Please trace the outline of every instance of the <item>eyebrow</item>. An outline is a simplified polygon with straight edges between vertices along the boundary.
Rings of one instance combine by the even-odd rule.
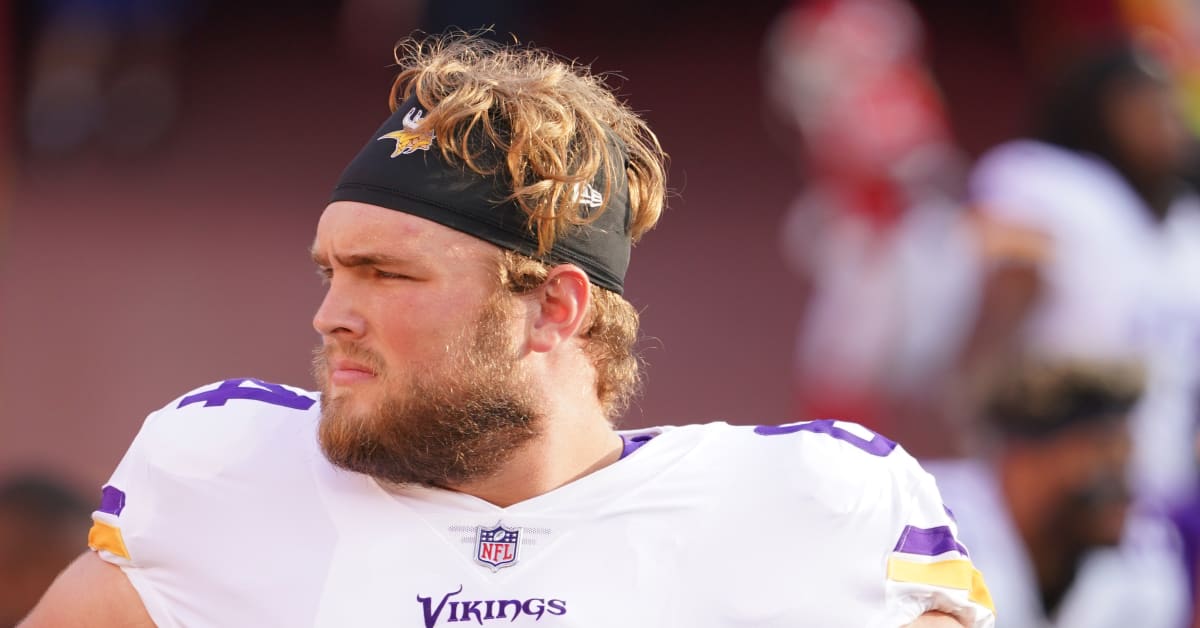
[[[340,267],[352,267],[376,265],[386,266],[397,265],[404,263],[403,259],[399,257],[377,253],[358,253],[346,255],[335,255],[334,258]],[[317,265],[322,267],[329,266],[329,258],[323,253],[317,251],[315,247],[310,250],[313,262]]]

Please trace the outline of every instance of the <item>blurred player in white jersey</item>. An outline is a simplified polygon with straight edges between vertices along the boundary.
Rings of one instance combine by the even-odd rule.
[[[317,227],[312,256],[329,286],[313,323],[323,338],[314,366],[321,393],[241,377],[198,388],[152,413],[103,492],[87,552],[62,575],[27,621],[26,626],[447,626],[462,622],[483,626],[993,626],[990,598],[930,477],[896,444],[856,425],[826,420],[783,426],[735,427],[721,423],[620,432],[612,426],[638,385],[637,313],[621,295],[632,242],[657,223],[665,195],[665,156],[651,130],[595,76],[546,52],[456,35],[404,43],[389,117],[345,170]]]
[[[1007,624],[1029,628],[1054,627],[1116,628],[1135,625],[1141,628],[1176,628],[1184,625],[1188,612],[1188,591],[1177,538],[1167,520],[1133,509],[1127,473],[1131,444],[1128,416],[1142,390],[1142,369],[1135,363],[1096,361],[1028,362],[1001,375],[986,396],[986,453],[972,459],[923,462],[926,469],[934,475],[963,530],[962,538],[972,546],[974,562],[988,574],[990,588]]]
[[[1195,156],[1195,142],[1186,129],[1167,71],[1148,52],[1129,45],[1094,52],[1074,65],[1045,97],[1038,140],[1019,140],[998,146],[982,157],[971,178],[972,199],[990,219],[1026,233],[1041,246],[1023,247],[1024,254],[1001,259],[989,287],[1009,286],[989,312],[1008,312],[1010,320],[992,327],[1012,331],[1012,337],[991,343],[1049,359],[1133,359],[1147,364],[1146,390],[1133,417],[1134,446],[1132,471],[1138,496],[1164,507],[1187,497],[1200,486],[1195,447],[1196,422],[1200,415],[1200,226],[1200,197],[1183,181],[1189,159]]]

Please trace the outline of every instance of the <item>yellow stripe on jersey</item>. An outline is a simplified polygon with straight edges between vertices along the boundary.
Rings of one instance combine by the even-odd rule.
[[[124,542],[120,529],[117,527],[95,520],[88,536],[88,546],[97,551],[103,550],[126,559],[130,558],[129,554]]]
[[[996,611],[995,606],[983,576],[979,570],[973,567],[972,570],[972,580],[971,587],[969,591],[968,600],[986,607],[995,615]]]
[[[909,582],[956,589],[966,590],[970,601],[986,607],[995,613],[994,605],[982,575],[969,560],[957,559],[939,561],[928,563],[905,560],[893,556],[888,559],[887,578],[897,582]]]

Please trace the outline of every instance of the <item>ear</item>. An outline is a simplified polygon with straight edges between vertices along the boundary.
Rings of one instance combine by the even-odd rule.
[[[589,283],[586,274],[576,266],[569,264],[554,266],[545,280],[533,295],[537,300],[535,313],[530,322],[529,337],[529,348],[536,352],[547,352],[574,337],[583,325],[590,305]]]

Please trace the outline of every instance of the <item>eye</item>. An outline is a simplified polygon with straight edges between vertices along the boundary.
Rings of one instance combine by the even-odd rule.
[[[318,276],[323,284],[327,284],[333,276],[333,269],[330,267],[319,266],[315,271]]]
[[[375,274],[377,278],[384,279],[411,279],[407,275],[385,271],[379,269],[375,269]]]

